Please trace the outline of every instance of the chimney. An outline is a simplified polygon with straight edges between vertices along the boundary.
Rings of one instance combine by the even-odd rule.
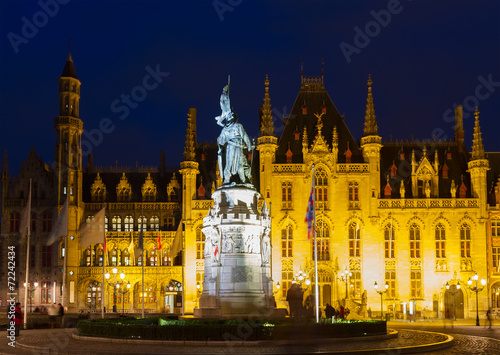
[[[459,152],[463,152],[465,147],[464,138],[463,116],[463,105],[459,105],[455,107],[455,134],[454,139],[457,144]]]
[[[87,162],[87,171],[88,173],[92,173],[93,171],[93,153],[89,153],[88,155]]]

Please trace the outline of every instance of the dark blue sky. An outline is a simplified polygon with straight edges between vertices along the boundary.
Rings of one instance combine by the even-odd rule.
[[[105,117],[113,122],[114,132],[104,134],[101,142],[92,146],[95,165],[158,165],[161,149],[167,152],[167,165],[177,167],[182,158],[188,108],[197,107],[198,141],[215,141],[220,129],[213,118],[220,113],[219,94],[231,74],[231,103],[251,137],[258,136],[258,109],[263,100],[265,75],[269,73],[271,101],[276,117],[291,110],[300,85],[300,64],[303,59],[305,75],[319,75],[323,57],[326,88],[355,138],[361,138],[366,98],[366,77],[372,74],[375,107],[380,133],[383,139],[431,139],[433,134],[453,137],[452,109],[455,104],[464,104],[466,140],[471,145],[473,121],[472,108],[478,101],[486,151],[500,151],[500,1],[349,1],[260,1],[242,0],[190,1],[82,1],[72,0],[12,1],[0,0],[1,43],[0,48],[0,149],[9,151],[9,169],[15,173],[33,145],[48,163],[53,161],[55,138],[53,120],[58,114],[57,78],[61,75],[68,51],[68,39],[72,38],[72,53],[81,86],[80,116],[87,131],[95,130]],[[111,103],[132,92],[139,93],[148,67],[169,73],[155,88],[145,92],[147,96],[125,115],[123,111],[113,112]],[[341,48],[342,42],[344,46],[357,46],[348,61]],[[358,31],[371,34],[363,43],[354,40]],[[376,24],[377,16],[385,25]]]

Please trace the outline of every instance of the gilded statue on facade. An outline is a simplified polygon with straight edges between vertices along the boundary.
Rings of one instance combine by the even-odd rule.
[[[246,132],[243,127],[238,121],[238,116],[233,111],[230,104],[229,91],[229,77],[228,83],[223,89],[220,99],[221,115],[216,117],[217,124],[223,127],[223,128],[217,140],[218,148],[218,159],[219,171],[223,181],[223,185],[234,184],[251,184],[251,168],[243,149],[253,150],[253,146]]]

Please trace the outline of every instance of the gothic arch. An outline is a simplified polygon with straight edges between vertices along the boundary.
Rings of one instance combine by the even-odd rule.
[[[410,218],[406,224],[406,229],[409,230],[410,226],[414,224],[416,224],[421,230],[425,230],[425,223],[422,218],[417,215],[414,215],[414,216]]]
[[[383,230],[388,224],[391,225],[391,223],[393,228],[397,233],[401,229],[400,226],[400,225],[397,219],[390,215],[384,219],[381,220],[380,225],[380,229]]]
[[[465,224],[469,225],[469,226],[471,230],[471,234],[476,228],[476,224],[471,217],[467,214],[466,214],[461,218],[460,218],[456,225],[457,231],[460,231],[460,228]]]

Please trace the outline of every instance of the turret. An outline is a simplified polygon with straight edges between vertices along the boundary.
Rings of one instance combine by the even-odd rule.
[[[265,88],[264,102],[262,108],[262,112],[260,132],[257,149],[259,151],[260,163],[261,166],[259,170],[260,174],[260,193],[265,198],[269,198],[271,189],[272,177],[272,165],[275,161],[275,154],[278,147],[277,143],[277,139],[274,135],[274,127],[272,118],[269,89],[269,80],[267,74],[264,82]]]
[[[487,217],[486,213],[487,201],[487,172],[489,169],[489,161],[485,158],[485,154],[483,145],[479,123],[479,111],[477,107],[474,113],[475,119],[475,123],[473,136],[472,155],[472,159],[467,163],[471,178],[471,192],[472,196],[479,199],[480,213],[480,217],[485,218]]]
[[[380,184],[380,174],[379,170],[380,162],[381,138],[378,134],[378,128],[375,113],[372,92],[372,82],[370,74],[367,81],[367,87],[368,89],[366,106],[364,128],[364,133],[361,139],[361,147],[364,160],[369,163],[370,171],[370,178],[371,184],[370,188],[375,190],[377,195],[380,194],[381,185]],[[370,205],[370,215],[375,214],[376,204],[375,199],[372,199],[372,203]]]

